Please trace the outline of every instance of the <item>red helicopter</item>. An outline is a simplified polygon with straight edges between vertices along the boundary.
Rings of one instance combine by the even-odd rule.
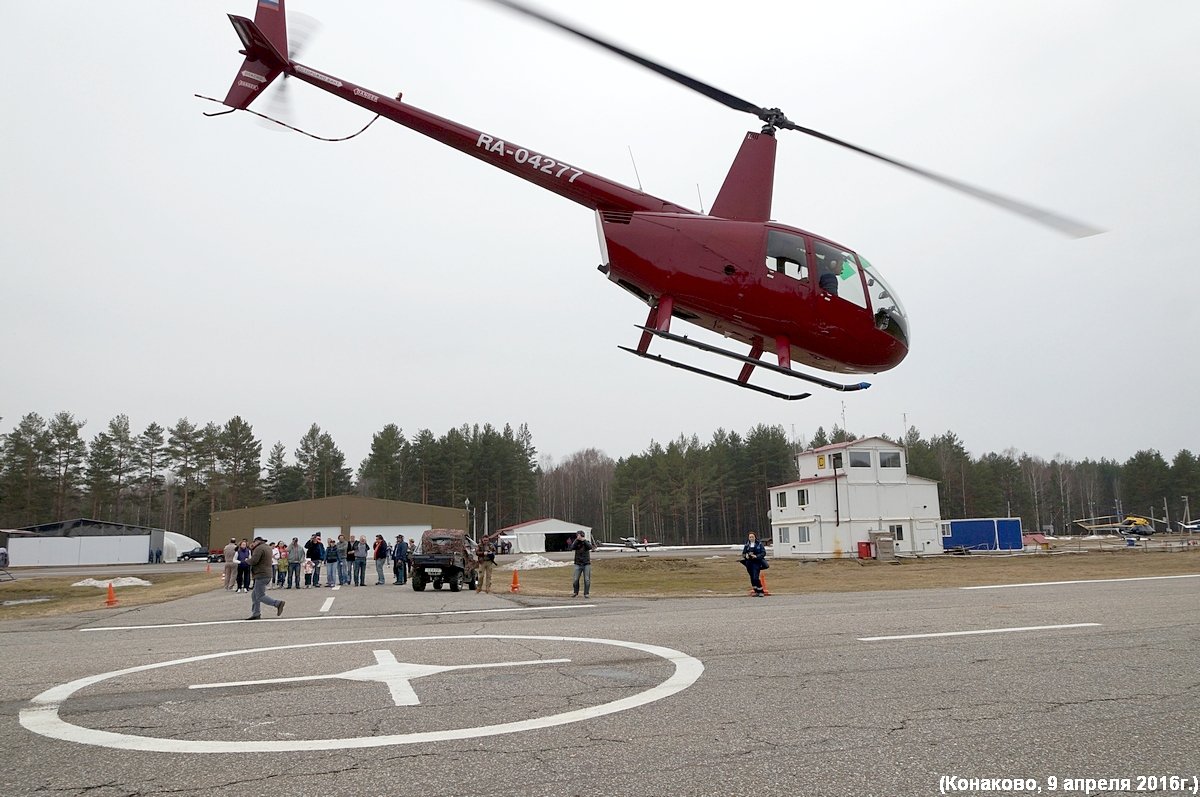
[[[625,57],[733,109],[754,114],[764,123],[759,132],[748,132],[709,213],[704,214],[620,184],[498,136],[473,129],[292,60],[289,53],[285,0],[259,0],[254,20],[228,15],[244,47],[245,59],[222,104],[243,111],[280,75],[303,81],[594,210],[603,260],[598,270],[651,307],[637,347],[619,347],[646,358],[783,399],[806,399],[811,393],[787,394],[748,381],[758,367],[842,392],[869,388],[866,382],[842,384],[793,369],[794,363],[837,374],[878,373],[902,362],[909,349],[909,320],[896,294],[873,265],[849,247],[770,219],[777,130],[794,130],[872,157],[1081,238],[1100,230],[896,160],[791,122],[779,108],[765,109],[509,0],[491,0]],[[655,337],[741,362],[740,374],[734,377],[648,353]],[[671,318],[678,318],[748,345],[746,355],[672,333]],[[760,359],[765,350],[774,355],[776,364]]]

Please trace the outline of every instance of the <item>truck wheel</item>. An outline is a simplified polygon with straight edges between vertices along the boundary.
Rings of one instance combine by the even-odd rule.
[[[462,574],[461,571],[451,575],[448,583],[451,592],[459,592],[462,585]]]
[[[419,571],[414,571],[411,576],[412,587],[414,591],[423,591],[426,585],[426,581],[423,572]]]
[[[476,572],[472,572],[470,579],[467,586],[472,591],[476,591],[478,588],[478,576]]]

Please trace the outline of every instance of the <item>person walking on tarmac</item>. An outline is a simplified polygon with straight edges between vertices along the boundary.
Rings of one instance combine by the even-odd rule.
[[[484,536],[478,544],[476,552],[480,574],[477,584],[476,592],[491,593],[492,576],[496,566],[496,549],[492,536]]]
[[[751,585],[754,591],[754,597],[764,597],[764,591],[760,577],[760,571],[768,567],[766,557],[765,546],[758,540],[754,532],[750,532],[743,547],[741,563],[745,566],[749,574]]]
[[[261,605],[263,603],[276,608],[276,616],[282,615],[286,601],[276,599],[266,595],[266,590],[271,581],[271,570],[273,562],[273,556],[272,547],[267,544],[267,540],[261,537],[255,537],[250,550],[249,567],[253,580],[251,603],[251,615],[247,620],[255,620],[260,619]]]

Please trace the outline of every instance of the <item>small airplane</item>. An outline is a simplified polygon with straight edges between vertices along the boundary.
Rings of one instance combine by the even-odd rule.
[[[1181,531],[1200,531],[1200,520],[1190,521],[1192,522],[1177,521]]]
[[[599,547],[602,549],[633,550],[643,550],[647,551],[652,547],[657,547],[662,545],[658,542],[640,541],[635,537],[624,537],[618,538],[619,542],[612,543],[606,542],[601,543]]]

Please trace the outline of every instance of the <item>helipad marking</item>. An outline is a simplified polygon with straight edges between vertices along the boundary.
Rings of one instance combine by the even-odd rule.
[[[418,678],[454,670],[569,663],[571,659],[552,659],[459,665],[425,665],[397,661],[391,650],[375,650],[376,664],[335,674],[287,677],[246,681],[191,685],[188,689],[205,689],[306,681],[340,679],[359,681],[379,681],[387,685],[396,706],[419,706],[419,699],[409,681]]]
[[[333,604],[335,599],[334,597],[330,597],[326,599],[318,611],[324,613],[329,611]]]
[[[994,589],[1078,584],[1105,583],[1151,580],[1159,580],[1189,578],[1200,578],[1200,574],[1187,574],[1185,575],[1175,575],[1144,577],[1136,577],[1101,579],[1078,580],[1047,582],[1024,583],[959,587],[964,590],[973,590]]]
[[[1024,627],[1017,627],[960,631],[870,637],[858,638],[858,641],[866,642],[945,637],[994,634],[1032,631],[1064,629],[1084,627],[1099,627],[1101,623],[1077,623],[1070,624]]]
[[[558,726],[595,718],[645,705],[678,693],[693,684],[703,672],[704,666],[698,659],[666,647],[610,639],[521,635],[455,635],[447,636],[390,638],[310,643],[249,649],[202,655],[128,668],[79,679],[44,691],[31,700],[33,707],[21,709],[19,721],[26,729],[50,738],[116,749],[178,753],[280,752],[366,748],[485,737]],[[630,649],[662,658],[674,665],[674,672],[664,681],[642,692],[602,704],[542,717],[484,726],[400,734],[327,739],[260,740],[256,742],[243,738],[224,740],[188,740],[146,737],[82,727],[66,721],[57,713],[63,702],[80,690],[112,678],[183,664],[264,652],[349,645],[437,640],[476,640],[480,639],[525,640],[600,644]]]
[[[367,619],[464,615],[492,613],[523,612],[549,610],[570,610],[595,608],[596,604],[568,604],[561,605],[462,610],[452,610],[436,612],[347,615],[325,615],[302,617],[265,618],[259,621],[255,621],[257,626],[272,623],[305,622],[326,620]],[[85,632],[134,630],[193,627],[249,623],[244,619],[224,620],[149,625],[107,626],[78,629]]]

